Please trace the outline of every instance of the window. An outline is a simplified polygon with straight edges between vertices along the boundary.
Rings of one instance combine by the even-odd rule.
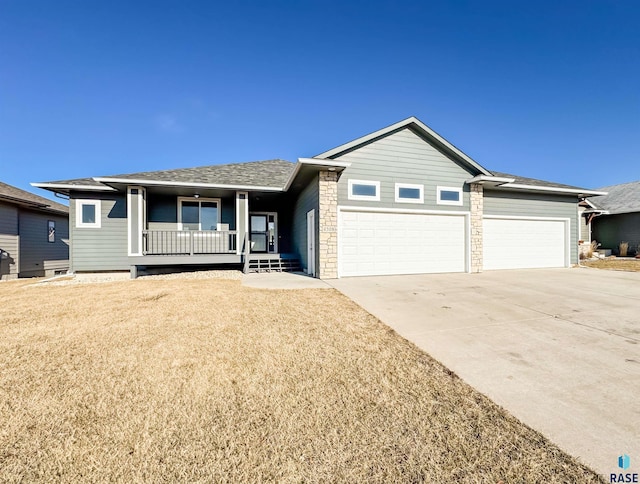
[[[216,230],[220,219],[220,199],[215,199],[179,198],[178,215],[179,230]]]
[[[48,239],[47,239],[49,243],[55,243],[55,221],[52,220],[48,220]]]
[[[76,227],[81,228],[101,228],[101,207],[100,200],[80,200],[76,200]]]
[[[399,183],[395,183],[395,201],[399,203],[423,203],[424,199],[424,189],[423,185],[411,184]]]
[[[462,188],[448,187],[442,187],[438,186],[437,189],[437,203],[444,205],[456,205],[461,206],[463,203],[462,192]]]
[[[348,180],[348,199],[353,200],[357,200],[380,201],[380,182],[378,181]]]

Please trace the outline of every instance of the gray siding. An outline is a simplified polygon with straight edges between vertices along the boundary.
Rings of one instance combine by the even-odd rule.
[[[489,190],[484,189],[484,215],[492,215],[546,217],[570,218],[570,231],[571,263],[577,263],[578,259],[577,197],[573,196],[513,192]]]
[[[317,249],[319,238],[318,210],[319,208],[319,183],[317,174],[312,180],[300,193],[293,205],[293,216],[292,229],[293,249],[300,259],[302,267],[306,270],[308,266],[307,255],[307,214],[311,209],[315,210],[316,232],[316,247]],[[316,249],[316,272],[319,265],[318,258],[318,252]]]
[[[464,182],[475,175],[439,151],[409,129],[404,129],[337,158],[338,160],[350,162],[351,166],[344,171],[338,183],[338,205],[392,208],[455,211],[469,211],[469,189]],[[349,179],[380,181],[380,202],[348,200],[348,183]],[[424,184],[424,204],[395,203],[395,183]],[[436,203],[436,186],[456,187],[464,189],[462,206],[440,205]]]
[[[589,243],[591,239],[590,228],[589,223],[588,225],[589,216],[584,216],[583,213],[585,209],[580,206],[579,211],[580,220],[579,218],[579,240],[586,242],[584,243]]]
[[[126,194],[81,193],[74,193],[70,202],[70,228],[72,243],[71,266],[74,271],[102,271],[129,270],[129,264],[127,250],[127,225]],[[101,200],[101,228],[76,228],[76,204],[75,199]]]
[[[171,196],[152,194],[147,193],[148,204],[147,211],[147,224],[149,230],[178,230],[178,196]],[[221,203],[222,209],[220,217],[222,223],[229,224],[230,230],[235,230],[236,221],[235,212],[235,192],[232,195],[221,198]]]
[[[18,207],[0,202],[0,249],[5,253],[4,257],[0,258],[0,280],[8,278],[13,278],[17,277],[19,265],[19,248],[18,225]]]
[[[26,210],[21,210],[19,219],[20,235],[20,276],[41,276],[46,275],[45,271],[51,269],[59,269],[68,268],[69,252],[69,236],[68,217]],[[55,243],[48,242],[48,220],[55,221],[56,226]]]
[[[620,243],[624,241],[629,243],[628,255],[635,254],[640,244],[640,213],[636,213],[621,214],[595,217],[592,223],[593,229],[593,238],[601,244],[601,248],[612,249],[614,254],[618,254],[618,247]]]

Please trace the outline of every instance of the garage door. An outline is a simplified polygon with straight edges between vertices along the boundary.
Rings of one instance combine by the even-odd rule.
[[[464,272],[466,256],[465,232],[466,222],[464,215],[445,215],[352,211],[341,211],[340,217],[338,241],[340,246],[338,259],[340,276],[384,275],[445,272]]]
[[[567,265],[567,244],[566,227],[567,221],[561,220],[538,220],[516,219],[485,218],[483,222],[483,268],[487,270],[496,269],[538,268],[563,267]]]

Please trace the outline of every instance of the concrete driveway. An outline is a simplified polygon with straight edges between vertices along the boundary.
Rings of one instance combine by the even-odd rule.
[[[631,468],[625,472],[640,472],[640,273],[601,271],[593,269],[495,271],[478,274],[445,274],[352,278],[331,281],[332,285],[448,367],[477,389],[505,408],[518,418],[603,475],[617,471],[617,456],[626,452],[631,458]]]

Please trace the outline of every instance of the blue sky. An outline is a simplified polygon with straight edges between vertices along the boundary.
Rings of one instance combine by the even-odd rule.
[[[640,179],[640,3],[635,1],[441,2],[271,2],[60,1],[0,0],[0,180],[47,196],[28,182],[277,158],[309,157],[413,114],[487,168],[592,188]]]

